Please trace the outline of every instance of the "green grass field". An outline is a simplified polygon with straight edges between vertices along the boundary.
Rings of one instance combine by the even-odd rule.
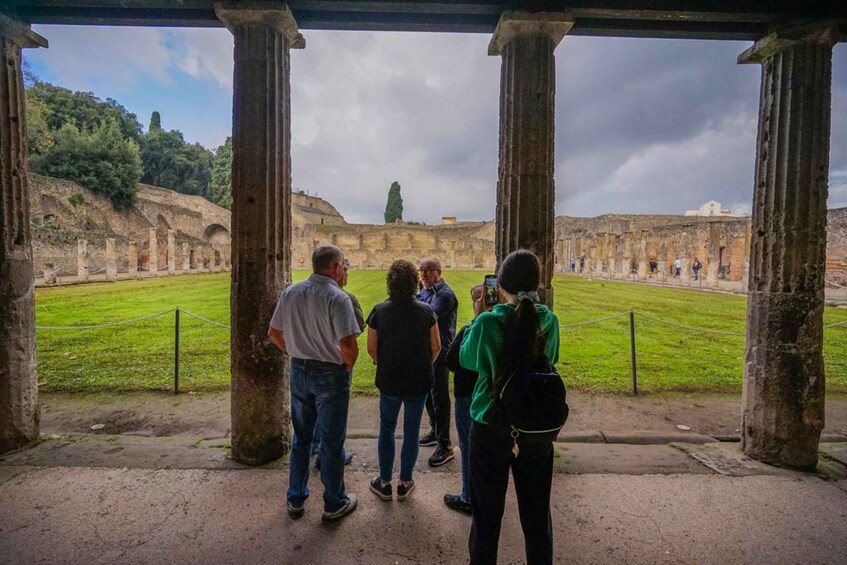
[[[92,330],[39,329],[37,333],[37,357],[42,391],[166,390],[173,389],[174,310],[175,306],[228,326],[229,314],[229,273],[217,274],[42,289],[36,291],[36,313],[38,326],[78,326],[117,322],[170,310],[166,315],[128,325]],[[744,333],[746,300],[742,297],[562,276],[555,277],[556,312],[563,326],[601,318],[631,310],[665,321],[717,331]],[[707,334],[665,325],[636,316],[636,348],[640,391],[741,391],[744,337]],[[562,328],[559,370],[570,387],[588,391],[623,392],[631,389],[629,319],[625,316],[595,324]],[[181,314],[181,351],[180,378],[182,390],[215,390],[229,386],[229,330]],[[847,326],[824,330],[827,389],[832,392],[847,392]],[[372,306],[385,298],[384,271],[351,271],[349,290],[358,296],[367,315]],[[482,281],[482,272],[448,272],[444,276],[460,298],[459,325],[473,318],[468,289]],[[360,339],[361,356],[354,373],[354,391],[366,394],[373,393],[374,368],[365,352],[364,334]],[[826,308],[825,325],[847,320],[847,309]],[[294,280],[302,280],[308,273],[296,270]],[[267,328],[256,328],[257,333],[264,334]]]

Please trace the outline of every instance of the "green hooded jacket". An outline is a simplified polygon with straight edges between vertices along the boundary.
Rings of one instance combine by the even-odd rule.
[[[487,413],[493,401],[493,377],[503,345],[505,323],[515,310],[515,304],[496,304],[493,309],[478,316],[470,326],[460,349],[460,364],[466,369],[478,372],[479,376],[473,394],[470,410],[471,418],[480,423],[487,423]],[[535,305],[539,317],[541,333],[546,336],[546,357],[554,364],[559,356],[559,322],[555,314],[545,305]]]

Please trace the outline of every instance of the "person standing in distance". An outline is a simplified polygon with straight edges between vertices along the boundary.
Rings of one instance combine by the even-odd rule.
[[[437,317],[441,342],[441,352],[433,364],[433,387],[426,401],[426,407],[430,422],[431,430],[420,439],[420,446],[438,445],[428,460],[430,466],[441,466],[455,457],[450,438],[450,422],[451,402],[449,392],[448,370],[445,361],[447,352],[456,334],[458,301],[455,294],[442,277],[441,263],[436,258],[425,258],[420,265],[420,278],[423,288],[417,295],[418,299],[431,306]]]
[[[361,333],[350,298],[340,287],[344,274],[344,256],[336,246],[322,246],[312,254],[313,274],[306,280],[288,287],[281,295],[271,321],[268,337],[279,349],[290,356],[291,415],[294,432],[291,448],[287,502],[288,515],[293,519],[302,518],[309,493],[308,484],[310,449],[316,429],[320,437],[321,479],[324,486],[324,511],[321,519],[328,522],[336,521],[356,510],[357,496],[347,493],[344,484],[344,451],[352,370],[358,356],[357,336]]]

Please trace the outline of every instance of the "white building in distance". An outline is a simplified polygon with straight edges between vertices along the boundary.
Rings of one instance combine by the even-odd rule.
[[[697,210],[686,210],[684,216],[697,216],[710,217],[714,216],[729,217],[744,217],[744,214],[734,214],[730,209],[722,209],[720,201],[711,200],[701,205]]]

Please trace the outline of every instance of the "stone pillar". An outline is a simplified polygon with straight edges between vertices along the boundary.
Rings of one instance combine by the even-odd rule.
[[[137,243],[134,241],[128,241],[128,269],[130,277],[139,278],[141,277],[141,272],[138,267],[138,258]]]
[[[541,266],[540,294],[542,301],[552,307],[553,303],[554,239],[555,235],[554,210],[554,156],[555,48],[573,24],[560,14],[503,12],[489,46],[489,55],[501,56],[500,121],[499,136],[499,170],[497,188],[497,207],[496,254],[498,266],[509,253],[518,249],[528,249],[538,256]]]
[[[176,257],[175,234],[174,230],[168,230],[167,237],[167,269],[168,275],[175,275],[176,267]]]
[[[245,464],[261,464],[286,454],[290,441],[290,420],[286,360],[279,350],[265,337],[279,294],[291,281],[291,248],[290,69],[289,48],[305,48],[305,42],[287,5],[266,3],[267,9],[239,9],[237,3],[215,5],[217,14],[234,36],[233,145],[232,183],[231,372],[232,457]]]
[[[44,263],[44,278],[45,284],[55,284],[56,280],[56,272],[55,263]]]
[[[191,269],[190,264],[190,252],[188,243],[182,243],[182,247],[181,245],[183,263],[182,270],[184,274],[189,274]]]
[[[156,229],[150,227],[149,232],[149,249],[148,270],[151,276],[156,276],[158,269],[158,259],[159,255],[158,250],[158,245]]]
[[[811,26],[776,32],[762,39],[738,58],[740,63],[762,63],[762,77],[753,206],[743,397],[742,448],[747,455],[772,464],[806,470],[817,468],[819,437],[824,426],[825,377],[822,351],[827,198],[828,194],[832,48],[838,35],[835,29]]]
[[[213,248],[211,253],[210,260],[210,272],[221,272],[222,259],[221,252],[217,249]]]
[[[82,239],[78,239],[78,270],[77,275],[80,280],[84,281],[88,281],[89,275],[89,255],[87,241]]]
[[[117,268],[115,252],[115,238],[106,238],[105,259],[105,268],[106,282],[115,282],[117,278]]]
[[[21,68],[21,50],[28,47],[47,46],[46,40],[30,31],[29,27],[0,14],[0,55],[3,70],[0,74],[0,194],[0,453],[18,448],[37,438],[39,433],[39,413],[35,345],[35,320],[33,267],[30,225],[25,97]]]

